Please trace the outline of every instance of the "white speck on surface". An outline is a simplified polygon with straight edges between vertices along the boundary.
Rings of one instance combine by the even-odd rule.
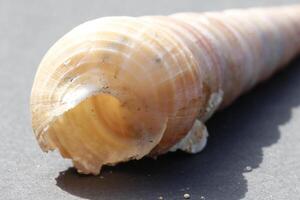
[[[251,171],[252,169],[252,167],[250,166],[246,166],[245,169],[245,171]]]
[[[173,152],[179,150],[179,149],[186,152],[191,153],[197,153],[203,150],[206,145],[207,141],[208,133],[206,127],[201,121],[197,119],[194,123],[194,124],[192,128],[186,136],[169,150],[169,151]]]
[[[159,195],[158,200],[163,200],[164,199],[161,195],[160,197]]]
[[[183,197],[186,199],[190,199],[190,194],[186,193],[185,193]]]

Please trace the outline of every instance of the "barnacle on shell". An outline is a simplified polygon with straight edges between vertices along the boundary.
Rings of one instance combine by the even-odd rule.
[[[300,50],[300,6],[288,6],[273,8],[259,8],[244,10],[229,10],[221,12],[195,13],[180,13],[168,16],[116,17],[106,17],[87,22],[73,29],[54,44],[42,60],[35,78],[31,96],[32,126],[38,142],[44,151],[58,149],[62,156],[71,159],[79,172],[98,174],[102,165],[111,165],[132,159],[139,159],[146,155],[155,156],[179,149],[193,153],[200,152],[206,143],[207,133],[204,123],[216,110],[229,104],[241,94],[267,78],[297,55]]]

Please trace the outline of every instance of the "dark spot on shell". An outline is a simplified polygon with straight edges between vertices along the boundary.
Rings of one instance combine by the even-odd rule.
[[[70,77],[68,76],[63,79],[67,82],[73,82],[74,78],[75,77]]]
[[[113,77],[114,79],[118,79],[117,78],[120,72],[120,68],[116,66],[115,65],[115,69]]]
[[[161,63],[162,59],[160,57],[156,57],[155,59],[155,63]]]
[[[103,55],[102,58],[102,63],[106,63],[109,59],[109,56],[107,55]]]
[[[128,104],[126,103],[128,102],[124,102],[119,106],[123,107]]]

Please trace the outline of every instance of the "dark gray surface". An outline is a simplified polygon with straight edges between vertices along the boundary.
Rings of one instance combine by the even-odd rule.
[[[6,1],[0,0],[0,137],[0,199],[146,199],[157,199],[159,195],[169,199],[182,199],[185,192],[191,194],[191,199],[198,199],[202,196],[208,200],[269,199],[300,199],[300,60],[295,62],[286,70],[277,75],[272,79],[241,98],[232,106],[217,114],[208,124],[210,135],[208,146],[205,151],[197,155],[175,153],[160,157],[157,161],[146,159],[104,169],[102,176],[95,177],[78,175],[70,166],[70,162],[61,159],[57,153],[43,154],[39,148],[31,131],[29,113],[29,95],[35,71],[46,50],[63,34],[76,25],[90,19],[110,15],[128,15],[165,14],[182,11],[198,11],[259,5],[272,5],[286,3],[295,3],[300,1],[249,1],[198,1],[187,0],[177,1],[173,0],[149,1],[145,0],[125,1],[119,0],[99,1],[40,1]]]

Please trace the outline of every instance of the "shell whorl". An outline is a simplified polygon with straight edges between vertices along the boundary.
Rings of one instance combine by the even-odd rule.
[[[64,157],[72,159],[75,166],[80,172],[98,174],[102,164],[113,164],[131,159],[138,159],[148,154],[155,156],[166,152],[188,134],[197,119],[204,122],[220,107],[228,105],[241,94],[268,77],[292,59],[300,50],[300,5],[287,7],[240,10],[230,10],[222,12],[196,13],[180,13],[168,16],[120,17],[107,17],[87,22],[75,28],[58,41],[47,53],[40,64],[33,86],[31,99],[32,121],[33,129],[41,147],[45,151],[58,149]]]

